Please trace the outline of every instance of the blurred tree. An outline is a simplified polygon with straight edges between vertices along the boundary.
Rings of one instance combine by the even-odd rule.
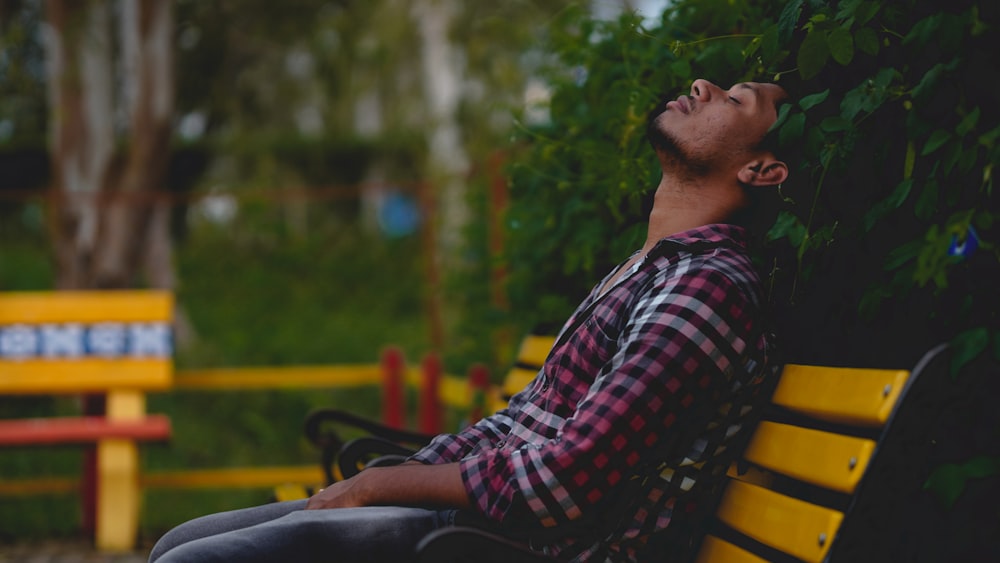
[[[491,260],[471,233],[498,212],[471,202],[485,199],[491,155],[507,147],[514,125],[512,113],[524,103],[525,90],[545,56],[535,50],[553,17],[570,2],[563,0],[526,0],[503,3],[379,0],[364,2],[297,0],[293,9],[266,2],[201,2],[181,0],[178,5],[179,86],[178,114],[182,123],[202,124],[201,135],[210,140],[215,162],[204,183],[236,192],[249,187],[314,186],[363,182],[359,211],[369,217],[398,190],[413,198],[418,184],[428,187],[423,226],[441,234],[424,250],[433,250],[445,279]],[[455,319],[468,305],[465,291],[454,295],[432,283],[426,294],[451,312],[444,321],[453,336]],[[305,226],[338,219],[321,205],[284,214],[289,231],[305,232]],[[290,201],[281,203],[287,209],[305,203]]]
[[[432,247],[441,259],[443,284],[427,292],[451,311],[445,322],[454,336],[458,314],[483,304],[477,291],[452,290],[451,278],[469,273],[469,283],[486,284],[496,255],[478,234],[497,216],[503,200],[489,201],[490,188],[504,188],[496,153],[505,151],[528,90],[536,97],[546,92],[535,76],[548,57],[538,49],[553,19],[573,1],[567,0],[522,0],[502,3],[386,0],[294,0],[279,5],[265,0],[175,0],[169,35],[176,63],[173,87],[163,86],[159,93],[175,92],[166,141],[162,129],[136,130],[138,112],[151,110],[149,105],[125,109],[138,74],[126,68],[124,48],[127,4],[2,0],[4,22],[10,22],[4,59],[29,70],[33,45],[40,61],[44,34],[22,23],[48,18],[55,33],[43,52],[56,64],[63,64],[64,79],[53,81],[23,71],[0,76],[0,87],[14,94],[0,103],[4,116],[17,116],[16,135],[35,130],[35,139],[44,139],[47,116],[51,115],[50,145],[74,166],[53,163],[53,185],[63,186],[51,233],[59,236],[58,250],[61,285],[154,283],[138,274],[150,233],[164,233],[159,221],[133,236],[113,236],[138,215],[155,216],[148,193],[132,194],[123,182],[151,155],[170,159],[167,165],[147,159],[149,187],[155,188],[156,198],[188,190],[230,198],[229,216],[239,217],[243,227],[231,236],[304,237],[324,222],[346,220],[396,200],[393,190],[413,199],[418,184],[430,187],[422,225],[435,227],[440,236]],[[187,198],[175,199],[174,233],[184,232]],[[48,87],[69,112],[45,106],[45,96],[28,95]],[[29,112],[14,113],[14,101],[35,104],[37,119],[28,123]],[[263,189],[276,196],[259,205],[249,200]],[[170,286],[169,275],[160,272],[156,285]],[[476,334],[480,352],[489,348],[488,340]],[[135,269],[111,273],[116,262]],[[86,180],[87,190],[65,187]],[[78,162],[86,157],[95,163],[82,169]],[[31,78],[18,85],[11,81],[16,75]]]
[[[47,29],[45,47],[48,69],[50,145],[53,187],[57,194],[51,214],[52,238],[58,265],[56,285],[60,288],[117,288],[137,285],[141,268],[150,286],[172,289],[175,283],[169,233],[169,203],[158,198],[169,155],[174,99],[173,12],[170,0],[126,0],[121,2],[53,0],[46,5]],[[118,37],[111,31],[117,22]]]
[[[36,39],[43,14],[39,3],[20,0],[0,0],[0,47],[4,53],[0,57],[0,144],[21,147],[44,143],[44,133],[46,125],[46,110],[44,80],[44,53],[41,43]],[[12,174],[6,174],[2,181],[9,186]]]

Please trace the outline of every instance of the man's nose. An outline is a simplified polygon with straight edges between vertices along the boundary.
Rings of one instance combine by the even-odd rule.
[[[707,80],[703,79],[697,79],[692,83],[690,95],[698,101],[709,101],[714,93],[721,90],[719,87]]]

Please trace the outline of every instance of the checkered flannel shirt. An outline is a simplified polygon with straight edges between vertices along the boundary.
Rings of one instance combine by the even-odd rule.
[[[466,490],[475,507],[488,519],[503,525],[570,531],[534,545],[553,555],[576,561],[637,561],[652,534],[694,511],[706,481],[717,481],[729,462],[725,449],[750,425],[745,423],[767,372],[768,335],[761,327],[761,285],[746,253],[745,232],[739,226],[707,225],[665,239],[602,295],[600,291],[621,265],[598,284],[566,324],[537,377],[502,410],[455,435],[442,435],[411,458],[426,463],[459,462]]]

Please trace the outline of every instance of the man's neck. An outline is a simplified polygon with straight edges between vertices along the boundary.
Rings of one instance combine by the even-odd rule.
[[[646,241],[642,249],[644,253],[652,249],[658,241],[675,234],[706,225],[727,222],[745,203],[745,197],[740,187],[714,182],[708,178],[689,178],[681,179],[664,174],[655,193],[653,207],[649,217]]]

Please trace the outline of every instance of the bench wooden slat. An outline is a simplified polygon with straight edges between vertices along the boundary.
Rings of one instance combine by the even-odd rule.
[[[173,294],[165,291],[135,290],[117,290],[113,291],[8,292],[0,293],[0,325],[26,323],[30,324],[75,322],[80,323],[170,321],[173,314]]]
[[[809,483],[845,493],[853,492],[865,471],[875,448],[875,441],[767,421],[763,421],[759,425],[746,449],[744,457],[753,463]]]
[[[0,394],[52,394],[102,392],[110,388],[126,388],[148,390],[163,390],[170,387],[173,369],[171,358],[102,358],[86,357],[77,359],[34,359],[18,361],[0,361]]]
[[[907,370],[887,370],[809,366],[788,364],[785,368],[771,402],[784,407],[822,420],[875,427],[883,425],[888,418],[909,375]]]
[[[544,363],[555,342],[555,337],[553,336],[531,334],[525,337],[519,349],[517,356],[517,361],[522,364],[541,367]]]
[[[776,492],[744,482],[733,480],[728,485],[716,513],[719,520],[739,532],[758,541],[809,562],[822,561],[843,519],[841,512],[782,495]]]
[[[102,439],[119,438],[134,440],[165,440],[171,436],[171,424],[168,417],[161,415],[148,415],[143,419],[122,421],[112,421],[100,416],[0,420],[0,446],[26,446],[77,443],[92,443]]]
[[[721,562],[730,563],[766,563],[767,560],[757,556],[741,548],[714,536],[707,536],[703,539],[696,563],[717,563]]]
[[[513,367],[507,374],[504,380],[502,389],[505,396],[510,397],[526,388],[537,375],[539,370],[532,370],[519,367]]]

